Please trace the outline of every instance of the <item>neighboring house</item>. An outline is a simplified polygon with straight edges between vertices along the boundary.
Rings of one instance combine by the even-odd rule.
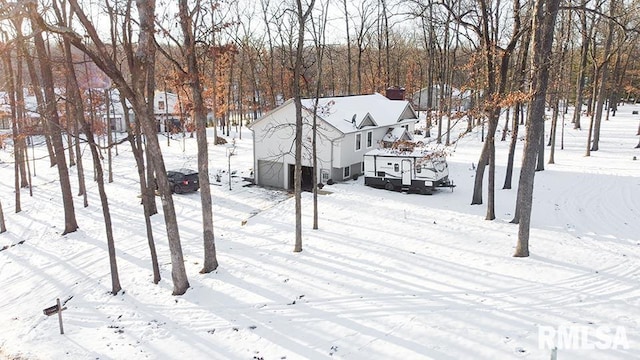
[[[24,118],[20,126],[25,130],[28,129],[34,130],[33,129],[38,126],[40,116],[37,112],[37,104],[35,96],[29,94],[27,88],[24,91]],[[12,123],[12,114],[10,101],[8,92],[0,91],[0,129],[11,129]]]
[[[0,91],[0,129],[11,129],[11,108],[10,108],[8,95],[5,91]]]
[[[178,96],[172,93],[156,90],[154,94],[154,111],[158,132],[163,133],[169,129],[170,132],[182,131],[182,125],[180,121],[180,112],[178,104]],[[110,91],[109,118],[111,125],[113,131],[122,132],[126,132],[127,130],[123,107],[121,103],[119,94],[117,90]],[[134,113],[129,104],[130,121],[134,121]],[[107,114],[103,114],[102,118],[106,123]]]
[[[438,109],[441,95],[439,85],[436,85],[431,88],[424,88],[412,95],[411,102],[414,108],[418,111],[424,111],[429,110],[429,98],[431,98],[431,110]],[[452,88],[450,93],[452,98],[452,110],[457,111],[465,111],[471,109],[471,92],[468,90],[463,92],[456,88]],[[445,86],[446,93],[445,96],[449,96],[448,86]]]
[[[381,146],[383,138],[391,131],[394,136],[405,137],[404,132],[413,133],[417,119],[417,115],[408,101],[391,100],[380,94],[365,95],[325,98],[319,98],[317,116],[317,151],[318,167],[316,171],[319,182],[342,181],[363,173],[363,155],[368,151]],[[292,99],[266,114],[249,126],[253,132],[254,152],[254,182],[259,185],[288,189],[293,189],[295,156],[294,152],[295,114],[295,105]],[[303,130],[302,179],[304,187],[311,187],[313,173],[311,147],[314,99],[303,99]]]
[[[154,97],[155,104],[154,108],[154,112],[158,128],[158,132],[178,132],[182,131],[182,125],[180,121],[181,117],[180,110],[178,103],[178,95],[169,92],[156,90]]]

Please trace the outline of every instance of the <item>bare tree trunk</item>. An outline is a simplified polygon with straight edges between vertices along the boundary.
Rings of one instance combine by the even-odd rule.
[[[98,146],[95,141],[90,124],[85,122],[83,125],[84,130],[92,155],[94,166],[96,167],[97,183],[105,224],[108,250],[111,276],[112,286],[111,294],[116,295],[121,289],[118,272],[114,238],[113,237],[113,229],[111,217],[108,200],[105,189],[104,182],[104,171],[100,157]]]
[[[352,55],[351,50],[350,31],[349,22],[350,18],[347,6],[347,0],[343,0],[343,6],[345,18],[346,35],[347,57],[347,75],[346,73],[347,81],[347,90],[346,94],[351,96],[352,92]]]
[[[384,35],[385,57],[385,89],[390,86],[391,86],[390,81],[390,58],[389,35],[389,28],[388,19],[389,15],[386,2],[385,0],[379,0],[382,5],[382,25],[384,29]]]
[[[41,116],[40,120],[44,130],[44,136],[50,160],[50,168],[56,165],[55,154],[51,139],[50,125],[45,116],[45,100],[42,91],[38,90],[43,88],[40,83],[40,79],[36,69],[33,57],[30,57],[25,41],[23,40],[22,27],[22,18],[16,17],[13,21],[16,33],[18,47],[26,62],[32,88],[37,89],[34,93],[37,105],[37,111]]]
[[[490,146],[488,142],[485,142],[482,149],[478,162],[475,173],[474,182],[474,188],[471,205],[479,205],[483,203],[483,198],[482,194],[484,174],[485,168],[488,162],[490,149]]]
[[[107,148],[108,154],[107,152],[108,158],[108,183],[113,183],[113,176],[112,155],[113,135],[110,116],[109,114],[110,100],[109,90],[105,88],[104,92],[105,98],[105,105],[107,110],[106,113],[107,136],[108,140],[107,142],[108,150]]]
[[[601,77],[599,81],[599,87],[597,93],[594,124],[593,131],[593,139],[592,146],[590,151],[599,151],[599,143],[601,122],[604,102],[607,96],[607,90],[609,70],[608,64],[611,58],[610,56],[614,33],[615,22],[612,17],[615,15],[616,1],[612,0],[610,2],[610,17],[608,31],[603,52],[606,58],[601,68]]]
[[[109,206],[104,184],[104,170],[100,158],[98,147],[94,139],[93,134],[90,130],[90,125],[86,123],[83,126],[92,154],[94,165],[96,166],[97,182],[105,223],[106,232],[112,284],[112,294],[116,295],[121,289],[118,272],[117,264],[117,260],[113,235],[113,229]]]
[[[544,122],[546,120],[546,116],[542,115],[544,116],[543,123],[542,133],[540,134],[539,143],[539,147],[537,157],[536,171],[544,171],[544,164],[545,140],[544,135],[545,137]]]
[[[487,138],[481,155],[478,164],[474,189],[472,200],[472,204],[482,204],[482,186],[484,171],[484,166],[489,165],[488,198],[486,220],[495,220],[495,136],[501,110],[501,105],[494,103],[505,94],[510,60],[520,35],[521,24],[519,11],[520,7],[520,0],[514,0],[513,6],[515,10],[513,26],[513,34],[507,46],[500,54],[499,64],[496,60],[495,43],[492,39],[492,34],[498,34],[498,23],[496,22],[493,29],[489,29],[491,9],[486,1],[482,0],[480,6],[482,13],[482,26],[479,35],[481,36],[486,68],[487,93],[491,103],[488,110],[488,129]]]
[[[85,181],[84,172],[84,165],[82,159],[82,152],[80,146],[80,124],[82,124],[84,120],[84,108],[82,104],[82,98],[79,97],[74,99],[68,98],[67,101],[68,110],[67,117],[68,121],[73,121],[73,132],[75,137],[75,141],[74,143],[76,160],[75,160],[79,187],[78,195],[83,197],[83,206],[88,208],[88,198]],[[67,88],[70,89],[71,85]]]
[[[233,82],[234,68],[235,60],[231,59],[228,66],[229,66],[228,70],[229,74],[227,92],[227,103],[226,122],[225,120],[226,126],[226,136],[229,137],[230,135],[230,131],[233,111],[232,107],[233,101],[233,96],[232,92]],[[235,55],[231,54],[229,56],[233,57]]]
[[[269,13],[268,10],[269,0],[260,0],[262,10],[263,14],[263,18],[267,36],[268,54],[269,62],[266,68],[266,74],[268,81],[269,100],[274,107],[276,103],[275,67],[275,59],[274,40],[271,31],[270,21],[267,17]]]
[[[198,175],[200,186],[200,192],[202,211],[203,231],[204,253],[204,264],[201,273],[208,273],[218,268],[218,263],[216,255],[211,194],[209,179],[208,156],[208,149],[206,131],[206,111],[202,94],[202,86],[200,82],[200,72],[198,66],[196,51],[196,45],[193,36],[192,22],[187,0],[179,0],[179,14],[181,21],[182,32],[185,52],[187,61],[187,74],[192,93],[193,103],[193,115],[195,119],[198,151]]]
[[[51,64],[45,46],[42,34],[43,29],[37,24],[38,18],[37,10],[35,4],[30,4],[28,7],[31,18],[32,27],[35,29],[34,38],[34,43],[39,59],[43,87],[46,103],[45,111],[47,120],[50,125],[52,140],[61,187],[65,218],[65,223],[63,235],[71,232],[75,232],[78,228],[75,215],[75,211],[68,170],[65,157],[64,145],[63,145],[59,118],[56,106],[56,98]]]
[[[488,139],[487,144],[489,144],[489,168],[488,189],[488,193],[487,210],[485,220],[495,220],[495,159],[495,135],[496,129],[489,134],[490,139]],[[497,129],[497,119],[495,123]]]
[[[118,272],[111,216],[107,197],[104,184],[104,174],[100,158],[98,146],[95,141],[91,124],[87,123],[83,116],[78,117],[82,122],[82,127],[90,147],[96,172],[98,188],[105,224],[112,285],[111,295],[116,295],[121,289]],[[69,86],[67,95],[74,106],[76,113],[84,114],[84,109],[82,104],[78,81],[77,80],[74,67],[70,43],[68,39],[63,39],[63,45],[65,60],[64,64],[66,72],[67,82]],[[59,17],[57,21],[64,23],[62,18],[60,12],[56,11]],[[69,21],[73,21],[73,10],[69,16]],[[54,1],[54,7],[58,11],[56,3]]]
[[[512,189],[512,179],[514,163],[515,155],[515,150],[517,143],[519,127],[519,119],[521,103],[517,103],[514,109],[513,117],[512,122],[512,130],[510,143],[509,148],[507,166],[504,184],[503,185],[503,189]]]
[[[590,37],[588,28],[587,15],[585,11],[580,12],[582,42],[579,68],[578,73],[576,91],[576,97],[575,108],[573,117],[574,129],[580,129],[581,125],[580,121],[582,108],[583,96],[586,74],[588,55],[589,53]]]
[[[156,285],[161,279],[151,220],[151,216],[157,213],[157,208],[155,202],[155,188],[149,187],[145,171],[150,170],[152,182],[153,178],[153,165],[148,163],[145,168],[145,153],[142,146],[142,137],[139,120],[136,120],[133,128],[130,124],[127,106],[123,105],[124,118],[127,125],[128,136],[132,149],[140,182],[141,193],[143,208],[143,212],[145,220],[145,226],[152,265],[153,275],[153,281]],[[121,94],[121,100],[124,105],[124,98]]]
[[[565,92],[564,78],[566,66],[566,56],[569,45],[571,32],[567,29],[571,26],[570,13],[568,13],[560,28],[560,33],[566,35],[563,41],[558,43],[556,50],[559,53],[557,70],[555,72],[555,93],[552,101],[553,105],[552,123],[549,144],[550,147],[549,164],[555,164],[555,152],[557,133],[557,127],[560,109],[560,98]],[[565,109],[568,102],[568,98],[564,98]],[[563,115],[562,126],[564,126],[564,113]]]
[[[246,57],[246,51],[247,50],[243,49],[241,54],[240,63],[240,72],[238,82],[238,106],[239,118],[236,129],[239,139],[242,140],[242,129],[244,122],[245,118],[244,114],[244,82],[246,62],[245,55]]]
[[[550,137],[550,151],[548,163],[551,164],[555,164],[555,148],[557,129],[557,125],[559,114],[559,102],[557,96],[554,101],[553,108],[552,121]]]
[[[8,51],[3,54],[4,55],[2,59],[5,65],[4,67],[6,72],[6,80],[8,87],[8,93],[11,112],[11,122],[13,146],[14,158],[15,158],[14,165],[14,183],[15,205],[15,213],[21,212],[21,202],[20,181],[19,158],[21,154],[18,129],[18,121],[16,109],[17,109],[16,98],[16,91],[13,73],[13,68],[11,60],[11,52]]]
[[[69,104],[65,102],[65,111],[67,114],[66,128],[67,136],[67,141],[69,161],[69,167],[76,166],[76,158],[74,154],[74,145],[72,128],[71,121],[72,117],[68,116],[71,112],[69,108]]]
[[[136,0],[136,6],[139,17],[138,25],[139,31],[137,39],[135,53],[129,45],[125,52],[130,69],[131,77],[131,84],[127,81],[118,64],[113,61],[92,23],[83,11],[77,0],[68,0],[78,17],[78,22],[86,32],[89,40],[93,42],[94,46],[91,50],[84,43],[82,38],[70,29],[57,27],[48,30],[58,32],[70,41],[77,48],[89,56],[98,67],[112,80],[131,103],[135,113],[141,124],[147,137],[147,148],[149,155],[153,159],[152,163],[158,180],[158,186],[163,206],[165,224],[171,257],[172,271],[172,278],[174,287],[173,295],[183,295],[189,287],[183,256],[174,204],[156,129],[155,119],[150,114],[147,100],[152,105],[153,98],[147,99],[148,84],[152,81],[155,61],[154,21],[155,1],[151,0]],[[125,13],[125,19],[130,19],[130,13]]]
[[[511,109],[509,108],[506,109],[506,110],[504,126],[503,125],[502,132],[501,141],[506,141],[507,134],[509,131],[509,125],[511,113]]]
[[[532,70],[533,77],[531,87],[533,95],[529,120],[527,122],[527,133],[522,166],[520,175],[517,199],[518,209],[516,216],[519,220],[518,240],[514,257],[529,257],[529,241],[534,179],[535,173],[535,163],[541,135],[544,128],[544,120],[545,102],[549,78],[549,69],[551,65],[551,56],[553,41],[553,34],[559,6],[560,0],[535,0],[534,15],[532,31],[534,32],[533,39]]]
[[[318,230],[318,170],[317,147],[317,113],[318,105],[322,84],[322,67],[324,58],[325,44],[325,34],[329,2],[327,2],[322,9],[320,20],[317,29],[312,17],[314,39],[316,52],[316,76],[313,114],[312,131],[312,161],[313,173],[312,177],[313,187],[313,229]],[[348,88],[351,89],[351,81],[349,78],[348,83]],[[345,14],[347,14],[346,1],[345,2]],[[346,75],[350,78],[351,74]],[[347,31],[348,29],[348,20],[347,22]],[[352,67],[349,63],[349,69]],[[350,53],[349,55],[349,61],[350,63]]]
[[[6,225],[1,201],[0,202],[0,233],[3,233],[7,231]]]
[[[217,64],[216,41],[216,32],[215,29],[212,33],[212,46],[211,50],[212,66],[212,110],[213,127],[214,143],[213,141],[214,146],[218,144],[217,125],[218,125],[217,120]],[[213,11],[212,14],[212,23],[215,23],[213,17]]]
[[[25,119],[25,108],[23,76],[23,60],[26,56],[18,50],[17,54],[15,76],[15,113],[19,133],[24,125]],[[14,144],[16,148],[15,158],[18,164],[20,175],[20,187],[23,188],[29,187],[31,191],[31,182],[29,176],[27,176],[27,169],[26,165],[28,156],[26,150],[27,148],[24,134],[20,134],[20,136],[14,138]],[[18,41],[24,41],[21,37]],[[10,64],[10,57],[9,59],[9,66]]]
[[[173,295],[183,295],[189,287],[189,283],[187,277],[174,204],[163,158],[155,126],[155,119],[150,115],[146,106],[139,102],[145,98],[145,90],[148,84],[147,80],[152,81],[153,68],[155,64],[155,43],[154,39],[155,1],[143,0],[136,0],[140,23],[140,38],[135,57],[138,61],[139,72],[148,78],[140,77],[134,80],[133,90],[135,94],[134,111],[138,109],[137,116],[146,116],[140,122],[147,137],[147,151],[152,160],[157,179],[165,217],[165,223],[171,256],[172,265]]]
[[[301,0],[296,0],[296,12],[298,28],[295,60],[293,72],[293,88],[296,118],[295,135],[295,154],[294,177],[295,207],[296,216],[295,233],[295,241],[294,252],[302,252],[302,210],[301,206],[302,164],[302,129],[303,125],[300,82],[303,68],[303,53],[305,29],[305,24],[313,9],[315,0],[311,0],[306,10],[303,9]]]

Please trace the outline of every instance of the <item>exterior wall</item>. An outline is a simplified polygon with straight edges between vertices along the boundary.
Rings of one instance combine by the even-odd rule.
[[[335,182],[343,181],[343,168],[333,168],[331,171],[331,179]]]
[[[352,133],[346,134],[344,138],[341,142],[341,146],[340,150],[341,154],[340,162],[335,162],[335,167],[342,169],[347,166],[352,166],[350,176],[363,173],[361,164],[363,161],[364,154],[373,149],[376,149],[381,147],[380,143],[383,138],[389,129],[388,127],[376,128],[369,128],[365,127],[360,131]],[[356,151],[356,134],[361,134],[361,149]],[[367,147],[367,134],[370,130],[372,133],[372,143],[370,147]],[[412,122],[409,126],[410,133],[415,128],[415,124]],[[334,176],[334,180],[342,180],[344,175],[340,175],[340,177],[336,178]]]
[[[294,142],[295,106],[292,101],[284,106],[263,118],[251,126],[254,140],[254,166],[257,185],[273,186],[288,189],[289,185],[288,164],[295,164],[295,158],[294,154],[295,146]],[[317,173],[318,179],[321,179],[322,170],[329,171],[340,158],[339,148],[341,133],[326,124],[318,122],[317,149],[318,166]],[[312,151],[311,141],[312,137],[311,118],[306,116],[303,128],[303,144],[302,165],[312,167]],[[260,171],[259,161],[282,164],[283,176],[279,186],[271,183],[271,177]],[[261,177],[267,176],[267,180]]]

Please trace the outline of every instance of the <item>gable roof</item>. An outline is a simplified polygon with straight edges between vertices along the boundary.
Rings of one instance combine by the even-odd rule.
[[[317,117],[321,120],[342,133],[349,133],[358,131],[365,126],[380,127],[393,126],[402,121],[417,121],[418,117],[408,101],[391,100],[378,93],[373,94],[319,98],[318,103]],[[288,106],[294,106],[293,99],[289,99],[284,104],[271,110],[249,125],[250,129],[263,120],[273,115]],[[313,115],[313,110],[315,103],[315,99],[302,99],[303,110],[309,116]]]
[[[358,126],[358,128],[362,128],[366,126],[374,126],[374,127],[378,126],[378,125],[368,112]]]
[[[403,120],[412,119],[417,120],[417,116],[411,107],[408,101],[392,100],[378,93],[374,94],[338,97],[320,98],[318,102],[318,116],[331,125],[343,133],[348,133],[357,131],[364,126],[374,126],[381,127],[394,125]],[[302,99],[302,106],[311,112],[314,105],[314,99]]]
[[[403,128],[392,128],[394,129],[389,129],[383,138],[382,141],[389,142],[393,143],[399,140],[412,140],[412,136]]]

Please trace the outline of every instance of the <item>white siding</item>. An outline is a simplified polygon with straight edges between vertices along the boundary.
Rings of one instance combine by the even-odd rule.
[[[254,169],[259,169],[258,164],[260,160],[284,164],[284,188],[288,187],[288,164],[295,164],[294,154],[295,148],[294,140],[295,132],[295,107],[292,101],[281,108],[267,115],[254,124],[251,128],[254,133]],[[318,123],[317,148],[318,164],[317,174],[320,178],[320,169],[328,169],[337,165],[332,165],[332,154],[334,162],[339,161],[338,146],[341,134],[333,128],[323,123]],[[303,148],[302,165],[312,167],[312,135],[311,118],[307,115],[303,129]],[[262,184],[259,173],[257,183]]]
[[[376,128],[365,127],[358,133],[362,133],[362,146],[359,151],[355,151],[355,133],[351,133],[345,134],[343,141],[342,139],[340,162],[336,162],[336,167],[344,167],[363,162],[363,157],[365,153],[373,149],[380,148],[380,142],[386,133],[387,133],[388,127]],[[372,147],[367,148],[366,138],[369,131],[372,131]]]

